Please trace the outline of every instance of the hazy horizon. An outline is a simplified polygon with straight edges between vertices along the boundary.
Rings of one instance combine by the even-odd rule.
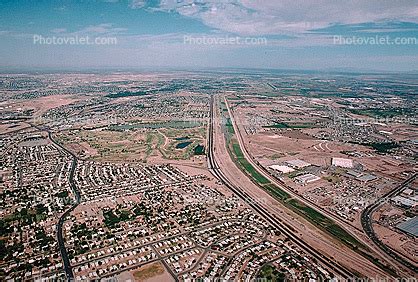
[[[344,3],[322,0],[314,4],[304,1],[273,1],[223,0],[181,1],[161,0],[41,1],[20,0],[16,1],[1,1],[0,6],[0,65],[4,68],[96,68],[100,69],[113,68],[243,68],[321,70],[339,69],[385,71],[415,71],[418,58],[418,3],[411,1],[349,1]]]

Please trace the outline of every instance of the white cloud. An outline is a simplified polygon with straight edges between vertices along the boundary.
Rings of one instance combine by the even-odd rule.
[[[99,34],[114,35],[119,34],[128,30],[125,28],[118,28],[113,26],[113,24],[109,23],[103,23],[103,24],[88,26],[77,32],[77,33],[86,34]]]
[[[11,31],[5,30],[0,30],[0,36],[3,35],[7,35],[11,34]]]
[[[69,31],[65,28],[55,28],[50,30],[50,34],[46,33],[43,34],[11,31],[4,30],[0,30],[0,36],[5,37],[9,37],[17,39],[32,40],[35,35],[40,35],[46,37],[56,34],[60,36],[109,36],[116,37],[120,38],[127,37],[126,32],[128,29],[124,28],[116,27],[111,23],[103,23],[101,24],[88,26],[76,31]]]
[[[160,0],[158,10],[176,12],[184,16],[198,19],[208,26],[224,31],[240,34],[252,35],[267,34],[284,34],[299,33],[318,28],[323,28],[335,23],[344,24],[354,24],[390,20],[418,22],[418,2],[405,0],[348,0],[344,1],[326,0],[309,1],[305,0]],[[137,8],[145,6],[145,0],[133,0],[132,5]]]
[[[132,0],[131,7],[131,8],[136,9],[143,8],[146,4],[146,0]]]

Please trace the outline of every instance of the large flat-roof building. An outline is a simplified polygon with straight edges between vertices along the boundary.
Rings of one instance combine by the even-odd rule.
[[[310,166],[311,164],[302,160],[298,159],[294,159],[296,160],[290,160],[285,162],[285,163],[293,168],[299,169]]]
[[[396,205],[408,208],[412,208],[416,206],[417,204],[416,200],[413,198],[408,198],[401,196],[396,196],[391,199]]]
[[[303,184],[307,184],[321,179],[321,178],[315,175],[311,174],[304,174],[306,175],[301,175],[295,178],[296,181],[299,182]]]
[[[284,174],[289,173],[295,171],[293,168],[283,165],[271,165],[270,168],[280,172]]]
[[[413,217],[415,218],[411,218],[403,222],[398,224],[397,227],[398,229],[414,236],[418,236],[418,216]]]
[[[341,158],[334,157],[333,159],[332,157],[332,165],[334,166],[346,168],[352,168],[353,166],[353,161],[351,159]]]
[[[369,174],[364,174],[366,175],[363,175],[357,178],[357,180],[364,182],[367,182],[372,181],[377,179],[377,177],[373,175]]]

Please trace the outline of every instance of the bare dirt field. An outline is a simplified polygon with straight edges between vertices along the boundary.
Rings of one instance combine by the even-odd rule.
[[[34,99],[26,100],[21,100],[17,102],[10,102],[10,110],[18,111],[31,110],[35,111],[33,117],[40,117],[44,113],[51,109],[71,104],[75,102],[84,100],[85,98],[81,96],[67,95],[50,95],[52,96],[47,96]]]
[[[289,224],[293,228],[300,238],[319,251],[332,256],[335,260],[356,272],[360,271],[364,275],[372,277],[379,275],[385,276],[384,272],[367,260],[345,246],[327,234],[315,227],[305,219],[286,208],[274,199],[266,192],[254,184],[236,165],[228,156],[228,152],[226,148],[224,135],[221,126],[217,125],[215,128],[214,142],[215,146],[215,157],[217,162],[228,179],[238,187],[245,191],[255,199],[262,200],[265,207],[268,211]]]
[[[161,263],[157,262],[155,263],[151,263],[130,271],[123,272],[116,277],[118,281],[128,281],[128,280],[140,282],[170,282],[174,281],[173,277],[172,277]]]
[[[5,134],[11,133],[12,132],[21,130],[30,127],[30,125],[24,122],[9,122],[5,123],[0,123],[0,133]]]

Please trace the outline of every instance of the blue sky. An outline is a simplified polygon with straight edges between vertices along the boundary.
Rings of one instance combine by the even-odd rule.
[[[310,1],[291,0],[56,0],[0,0],[0,68],[111,68],[176,67],[180,68],[195,67],[225,67],[295,69],[341,69],[407,71],[418,70],[418,0],[349,0],[345,1],[323,0]],[[105,45],[95,44],[88,45],[62,44],[34,44],[34,36],[45,38],[70,38],[87,36],[92,40],[96,38],[116,38],[117,43]],[[377,37],[388,37],[392,42],[398,38],[409,42],[400,44],[373,44],[372,40]],[[363,44],[343,44],[334,42],[337,38],[363,40]],[[242,44],[223,44],[227,39],[238,37]],[[185,42],[185,37],[193,38],[193,43]]]

